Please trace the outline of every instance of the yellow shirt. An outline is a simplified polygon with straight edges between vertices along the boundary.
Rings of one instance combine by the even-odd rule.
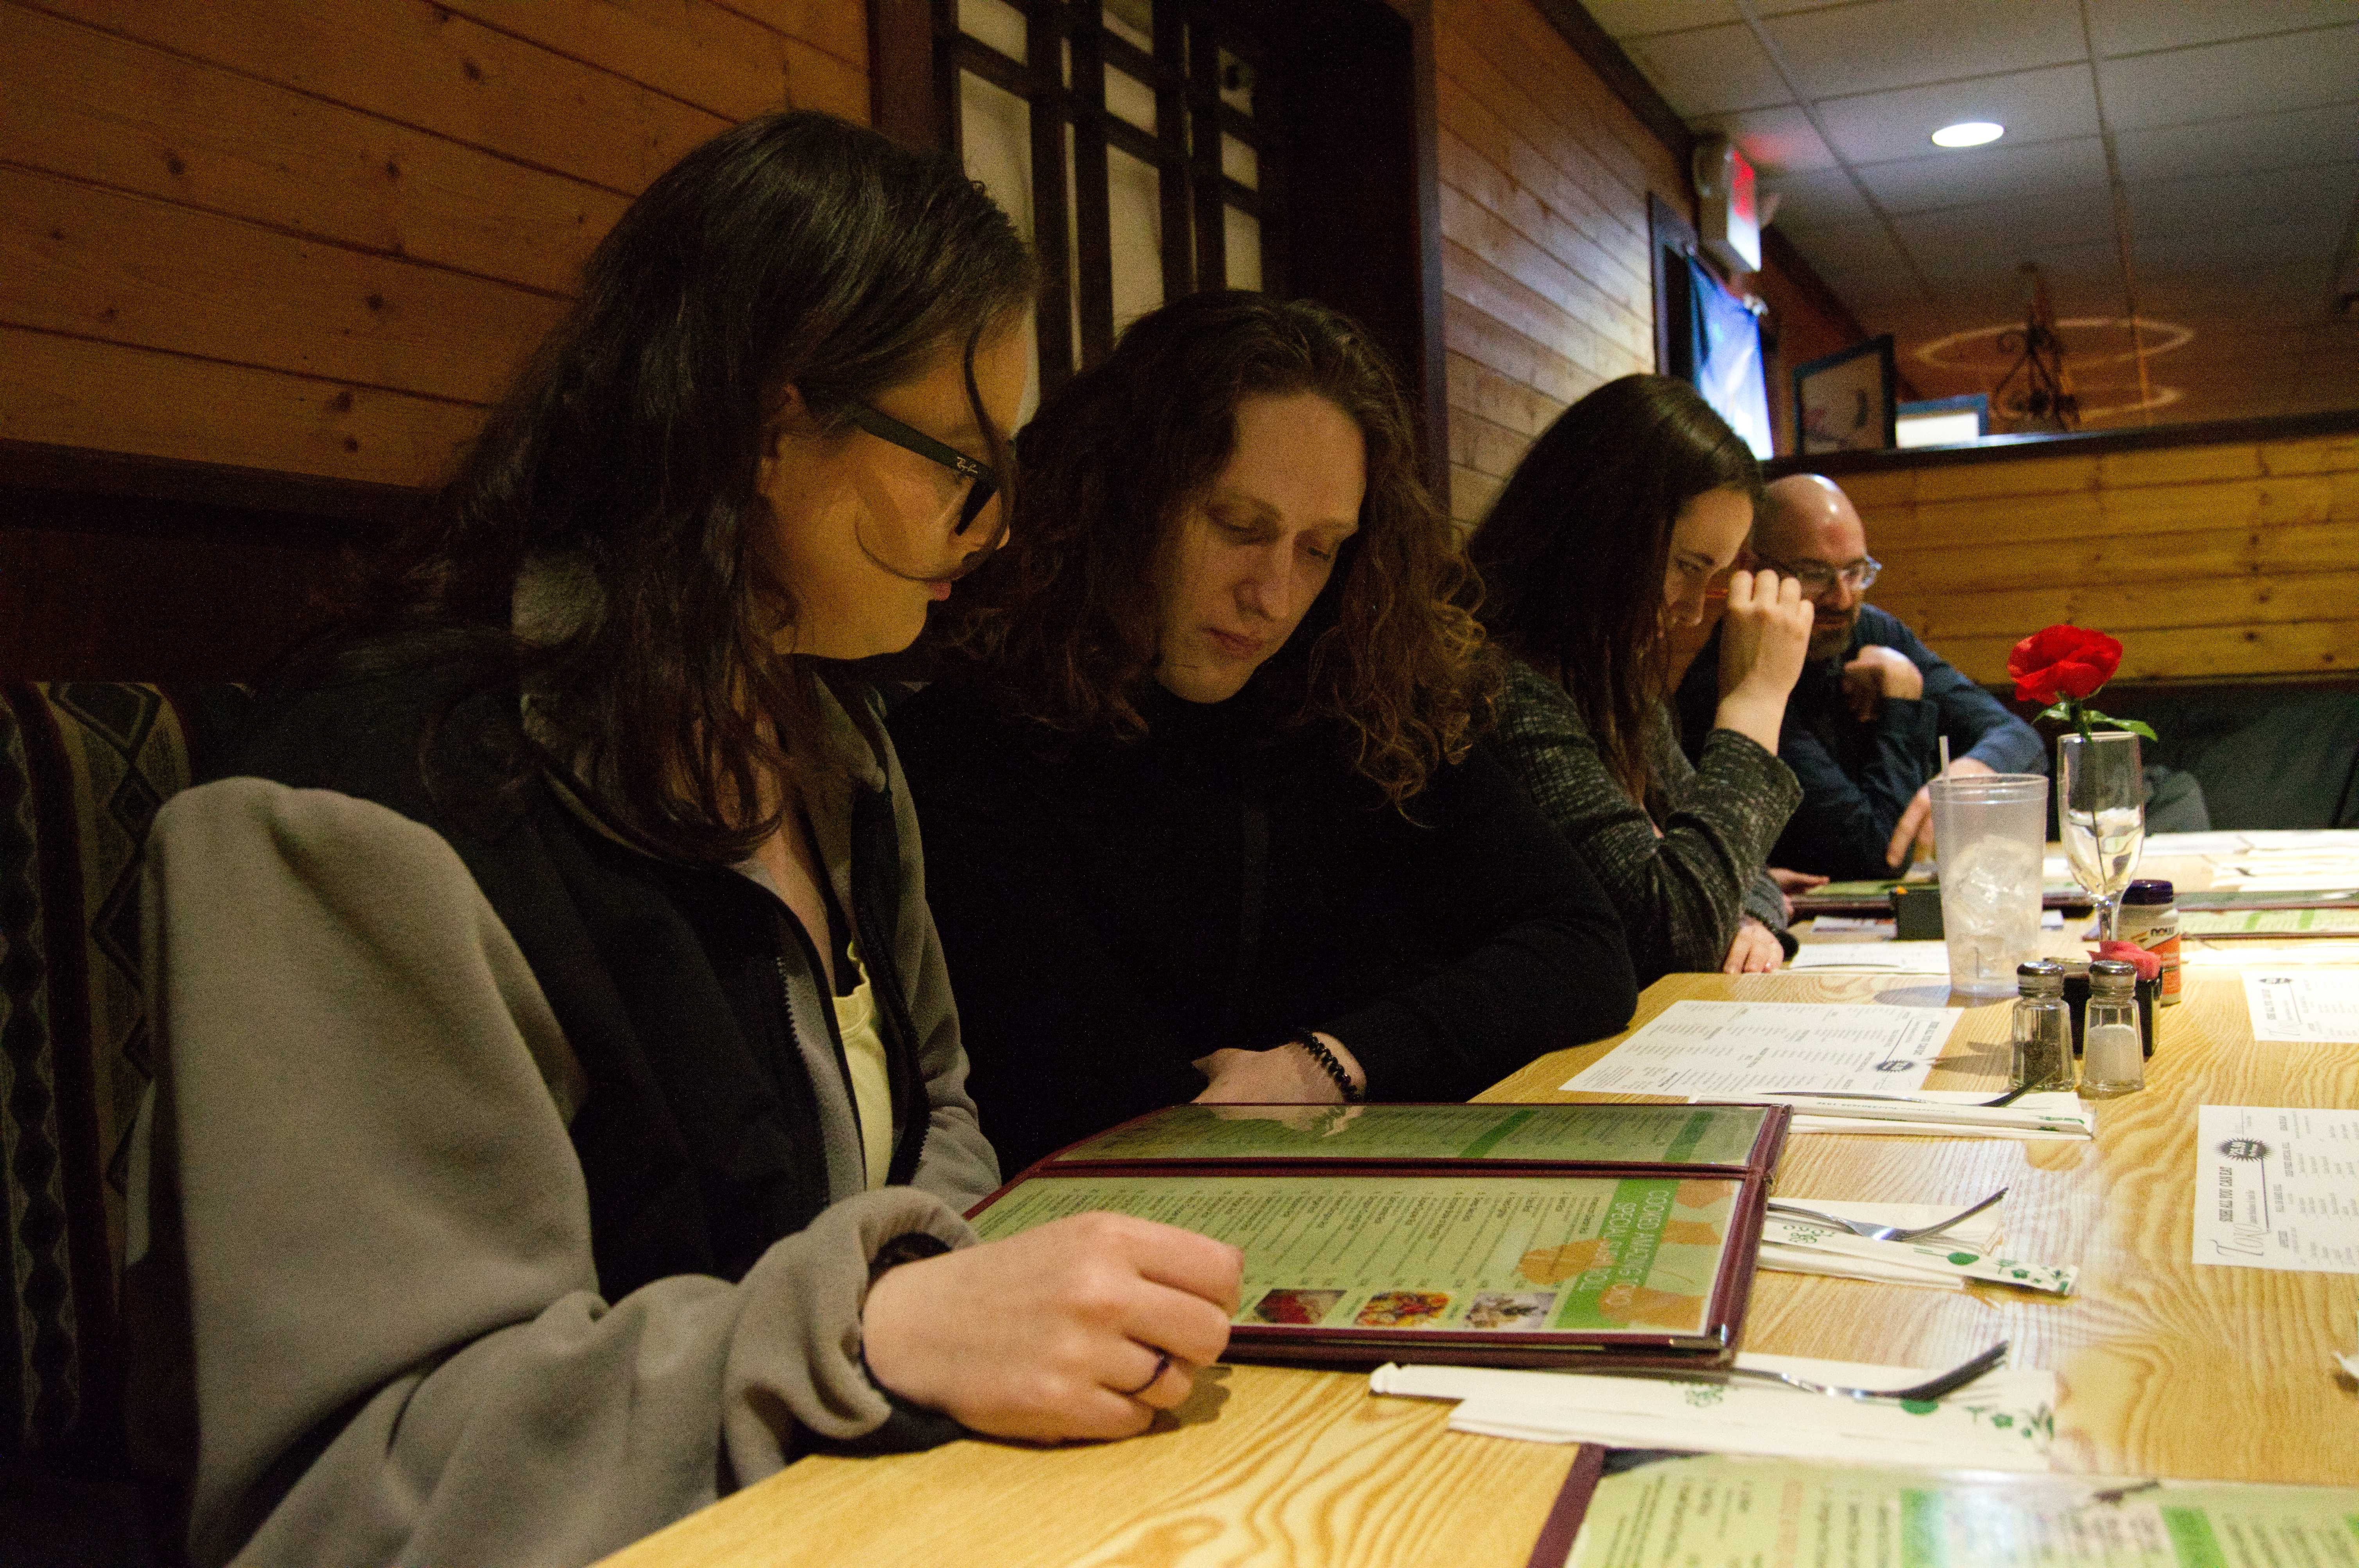
[[[885,1185],[893,1151],[893,1102],[884,1045],[877,1029],[871,983],[854,945],[849,955],[858,982],[851,993],[832,998],[861,1134],[867,1186],[871,1191]]]

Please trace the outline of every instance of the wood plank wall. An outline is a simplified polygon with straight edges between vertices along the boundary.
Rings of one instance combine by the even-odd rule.
[[[1675,157],[1599,79],[1527,0],[1433,0],[1452,515],[1465,524],[1478,521],[1530,442],[1571,402],[1610,378],[1655,369],[1647,196],[1651,189],[1683,212],[1693,213],[1687,178]]]
[[[2125,644],[2121,678],[2139,681],[2345,674],[2359,668],[2359,436],[2343,434],[1923,467],[1839,479],[1863,515],[1871,551],[1886,565],[1871,596],[1977,681],[2005,683],[2006,654],[2017,639],[2065,620],[2106,631]]]
[[[868,119],[866,8],[862,0],[233,0],[158,5],[137,0],[0,0],[0,438],[404,485],[429,485],[444,472],[518,361],[566,308],[580,262],[634,194],[684,151],[735,121],[788,103]]]

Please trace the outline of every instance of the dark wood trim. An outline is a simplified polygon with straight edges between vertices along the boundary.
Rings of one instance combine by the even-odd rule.
[[[1084,26],[1070,31],[1074,113],[1072,118],[1075,221],[1078,241],[1076,289],[1081,308],[1082,360],[1085,365],[1095,365],[1112,351],[1113,318],[1108,151],[1111,117],[1104,109],[1103,57],[1098,46],[1103,31]]]
[[[1654,191],[1647,192],[1653,327],[1657,374],[1692,383],[1695,373],[1686,333],[1691,314],[1690,283],[1685,260],[1698,249],[1699,235],[1691,221]]]
[[[871,115],[874,127],[907,146],[929,149],[951,145],[942,111],[935,47],[936,0],[870,0],[868,11],[871,76]]]
[[[82,496],[158,503],[231,515],[256,514],[355,534],[382,532],[408,525],[422,515],[434,492],[423,489],[0,438],[0,522],[31,521],[31,497]]]
[[[1618,44],[1602,28],[1577,0],[1531,0],[1538,11],[1655,136],[1680,159],[1684,178],[1690,166],[1698,139],[1677,113],[1655,89]]]
[[[1451,484],[1443,272],[1443,235],[1440,211],[1439,135],[1436,49],[1430,0],[1407,0],[1397,6],[1410,23],[1416,148],[1415,197],[1418,219],[1419,292],[1417,326],[1421,362],[1415,383],[1408,389],[1421,416],[1427,481],[1447,511]]]
[[[2277,439],[2359,432],[2359,408],[2306,414],[2088,432],[1995,436],[1975,444],[1785,457],[1765,465],[1765,473],[1773,478],[1793,473],[1816,473],[1834,476],[1969,464]]]
[[[1196,276],[1199,288],[1216,289],[1226,287],[1225,225],[1221,199],[1222,174],[1217,130],[1219,116],[1218,46],[1211,49],[1191,48],[1187,92],[1191,122],[1192,177],[1188,183],[1195,214]],[[1197,43],[1217,32],[1210,10],[1190,5],[1188,16]]]
[[[1185,55],[1185,20],[1178,5],[1164,4],[1151,11],[1157,70],[1154,80],[1158,135],[1180,127],[1180,160],[1176,168],[1166,168],[1158,181],[1164,299],[1169,302],[1193,291],[1194,278],[1190,215],[1190,173],[1185,161],[1188,86],[1184,70],[1161,61],[1182,61]],[[1128,48],[1126,40],[1110,40]]]

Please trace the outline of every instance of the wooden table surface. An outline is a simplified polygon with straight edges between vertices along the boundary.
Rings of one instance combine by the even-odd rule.
[[[2061,1391],[2055,1454],[2060,1468],[2114,1474],[2351,1484],[2359,1478],[2359,1390],[2332,1373],[2331,1352],[2353,1348],[2359,1277],[2195,1266],[2190,1260],[2197,1106],[2207,1103],[2321,1108],[2359,1106],[2359,1047],[2255,1044],[2234,972],[2190,972],[2186,1002],[2167,1011],[2146,1092],[2097,1104],[2093,1143],[1799,1134],[1788,1142],[1776,1190],[1790,1196],[1968,1203],[2004,1184],[2007,1244],[2027,1258],[2082,1268],[2079,1292],[2061,1302],[1983,1285],[1962,1292],[1762,1271],[1743,1336],[1746,1349],[1940,1368],[2007,1338],[2017,1364],[2057,1370]],[[1180,1418],[1125,1444],[1041,1450],[973,1441],[885,1459],[808,1458],[608,1560],[623,1568],[840,1563],[1092,1564],[1136,1568],[1440,1563],[1521,1568],[1574,1450],[1448,1433],[1446,1405],[1370,1396],[1358,1375],[1239,1366],[1210,1368]],[[1682,998],[1946,1004],[1946,986],[1913,977],[1790,973],[1748,977],[1671,976],[1644,993],[1636,1024]],[[2007,1005],[1969,1011],[1928,1087],[1970,1088],[2004,1083]],[[1545,1056],[1478,1098],[1565,1100],[1558,1086],[1619,1040]]]

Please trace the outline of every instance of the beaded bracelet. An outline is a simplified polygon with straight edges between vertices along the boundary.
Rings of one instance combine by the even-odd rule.
[[[1302,1045],[1320,1067],[1334,1081],[1346,1103],[1359,1103],[1364,1100],[1364,1089],[1353,1084],[1351,1076],[1329,1046],[1310,1031],[1305,1030],[1295,1034],[1291,1043]]]

